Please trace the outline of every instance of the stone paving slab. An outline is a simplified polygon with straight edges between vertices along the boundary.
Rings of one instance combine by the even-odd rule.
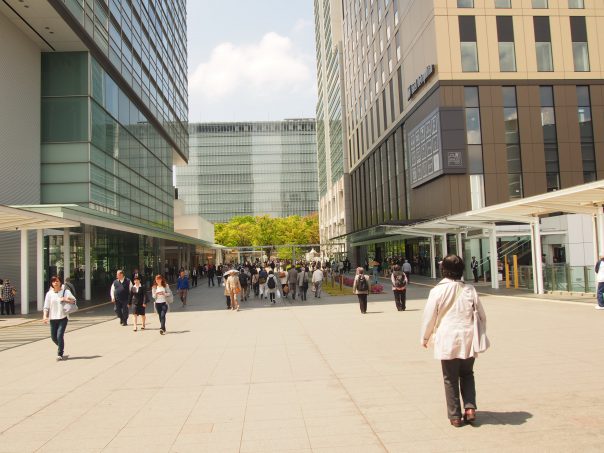
[[[429,286],[410,285],[407,312],[397,312],[390,293],[370,297],[368,315],[361,315],[354,296],[311,298],[305,303],[264,306],[259,300],[244,303],[240,312],[226,311],[221,288],[193,288],[187,309],[174,304],[168,316],[168,335],[159,336],[157,316],[150,314],[147,331],[132,332],[132,326],[121,327],[116,318],[67,332],[66,345],[69,361],[55,362],[55,347],[48,338],[0,352],[2,384],[0,395],[0,452],[310,452],[333,452],[570,451],[602,451],[604,406],[601,378],[604,371],[603,312],[594,310],[591,305],[511,297],[483,296],[492,347],[475,365],[480,420],[474,427],[452,428],[447,421],[440,364],[418,344],[420,320]]]

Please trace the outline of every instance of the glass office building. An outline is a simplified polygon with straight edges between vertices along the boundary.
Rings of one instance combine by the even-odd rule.
[[[310,214],[318,211],[318,187],[315,120],[311,119],[297,119],[275,122],[218,123],[190,124],[189,166],[176,168],[176,182],[179,198],[185,202],[185,213],[199,215],[214,223],[226,222],[234,216],[251,215],[269,215],[275,217]]]
[[[196,264],[195,254],[207,253],[210,243],[174,232],[174,206],[173,165],[186,165],[188,158],[186,0],[161,0],[133,1],[50,0],[27,2],[8,0],[0,4],[1,58],[12,63],[0,75],[0,113],[11,120],[0,125],[0,150],[4,163],[0,170],[0,203],[55,216],[70,222],[71,228],[38,230],[37,238],[32,230],[29,234],[29,247],[39,253],[37,266],[30,269],[30,274],[42,274],[46,282],[51,275],[71,276],[81,297],[88,299],[97,291],[105,300],[109,283],[119,267],[129,272],[137,268],[147,275],[164,272],[166,267]],[[19,284],[19,252],[14,247],[16,233],[1,233],[0,248],[7,259],[4,274]],[[29,293],[34,294],[45,286],[31,279]]]

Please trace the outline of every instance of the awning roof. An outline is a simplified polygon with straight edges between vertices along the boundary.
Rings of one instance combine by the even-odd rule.
[[[59,228],[75,226],[79,226],[83,224],[154,237],[160,238],[180,243],[184,243],[214,248],[219,246],[193,237],[165,230],[148,225],[144,226],[129,220],[122,218],[116,218],[116,216],[73,204],[59,205],[50,205],[39,205],[17,206],[13,207],[33,214],[37,214],[68,223],[67,225],[50,226],[46,228]]]
[[[76,221],[63,219],[58,217],[41,213],[33,212],[23,209],[0,205],[0,231],[34,230],[52,228],[64,228],[77,227],[81,224]]]

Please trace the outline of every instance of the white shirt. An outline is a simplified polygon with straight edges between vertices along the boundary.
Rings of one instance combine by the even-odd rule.
[[[313,283],[318,282],[322,282],[323,278],[323,272],[321,269],[317,269],[313,272],[312,277],[312,281]]]
[[[112,302],[115,302],[115,288],[113,282],[110,289],[110,295]],[[128,291],[130,293],[132,289],[133,285],[133,284],[131,280],[130,283]],[[125,278],[123,280],[119,280],[122,285],[125,279]]]
[[[69,289],[62,289],[57,292],[52,288],[46,293],[43,310],[48,312],[48,318],[52,320],[62,319],[68,317],[63,308],[63,303],[60,299],[63,297],[74,300],[75,302],[75,298],[72,294]]]
[[[403,272],[408,273],[410,273],[412,270],[410,263],[408,261],[404,261],[406,262],[402,265],[402,268]]]
[[[158,285],[159,286],[154,286],[152,289],[152,297],[155,299],[155,303],[167,303],[166,296],[167,291],[165,287]],[[163,292],[163,294],[157,294],[158,292],[161,293]]]
[[[598,283],[603,282],[604,282],[604,260],[600,260],[599,262],[600,264],[598,272],[596,274],[596,280]]]

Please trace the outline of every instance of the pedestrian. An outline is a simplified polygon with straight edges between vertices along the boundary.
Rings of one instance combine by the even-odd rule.
[[[597,283],[597,304],[594,308],[604,310],[604,265],[602,265],[604,262],[604,255],[599,258],[599,259],[595,266],[596,279]]]
[[[192,285],[193,287],[197,287],[198,281],[198,269],[195,267],[194,266],[191,272],[192,281]]]
[[[217,281],[218,286],[221,286],[222,282],[223,275],[225,268],[223,265],[218,265],[215,269],[215,273]]]
[[[289,287],[289,291],[292,297],[292,301],[295,301],[297,292],[298,282],[298,271],[293,265],[289,270],[287,274],[287,283]]]
[[[166,331],[166,317],[169,306],[173,299],[173,295],[168,284],[162,275],[158,274],[155,278],[152,288],[152,294],[155,304],[155,309],[158,315],[160,323],[160,334],[164,335]]]
[[[254,267],[252,267],[252,273],[251,282],[254,294],[254,296],[256,299],[259,295],[259,270]]]
[[[259,289],[259,293],[261,300],[262,298],[266,299],[268,298],[267,283],[268,274],[266,269],[265,268],[261,268],[258,275],[259,275],[258,281]]]
[[[312,274],[312,280],[314,295],[315,298],[321,298],[322,280],[323,282],[324,275],[322,270],[320,264],[317,264],[317,268],[315,270]]]
[[[369,292],[370,287],[369,282],[369,277],[365,274],[363,266],[356,269],[356,275],[353,284],[353,293],[357,295],[360,307],[361,314],[366,314],[367,308],[367,300]]]
[[[179,276],[177,280],[177,293],[181,301],[183,307],[185,307],[187,302],[187,298],[189,287],[189,278],[185,275],[185,271],[181,270]]]
[[[274,304],[276,303],[276,295],[277,291],[282,293],[283,289],[282,290],[280,281],[274,273],[275,272],[271,269],[268,273],[266,284],[266,288],[268,292],[270,298],[270,302]]]
[[[225,290],[229,293],[231,304],[231,309],[234,311],[239,311],[239,300],[241,296],[242,290],[241,284],[239,278],[239,272],[233,269],[232,269],[224,274],[225,280]]]
[[[57,361],[61,361],[67,359],[68,355],[64,354],[64,336],[69,318],[68,314],[64,311],[64,304],[73,304],[77,301],[68,288],[62,288],[61,279],[55,276],[50,279],[51,286],[46,294],[43,309],[43,322],[46,324],[50,322],[51,336],[52,341],[58,346],[57,357]]]
[[[129,279],[125,277],[123,270],[118,270],[116,273],[116,279],[112,284],[110,292],[111,301],[115,304],[114,309],[118,318],[120,319],[120,324],[126,327],[129,315],[128,303],[132,285],[132,283]]]
[[[301,301],[306,301],[306,294],[308,287],[308,269],[301,265],[297,278],[298,278],[297,285],[298,290],[300,297]]]
[[[143,276],[140,272],[138,268],[135,268],[132,273],[130,280],[133,282],[134,282],[135,278],[138,277],[142,285],[144,286],[144,280]],[[65,281],[67,282],[68,280],[66,277]]]
[[[0,313],[1,315],[5,315],[5,302],[3,301],[2,292],[4,284],[4,283],[3,279],[0,279]]]
[[[231,297],[230,290],[226,285],[226,279],[225,280],[224,290],[223,292],[226,298],[226,302],[227,310],[230,310],[232,306],[231,301]],[[228,276],[229,275],[225,274],[225,278],[229,278],[228,277]]]
[[[408,281],[405,273],[401,269],[400,265],[393,265],[393,271],[391,275],[391,279],[395,300],[395,304],[398,311],[406,311],[406,289]]]
[[[379,269],[380,263],[376,260],[373,261],[372,270],[373,280],[373,284],[377,284],[378,283],[378,279]]]
[[[477,261],[475,256],[472,256],[471,262],[470,264],[471,270],[473,274],[475,284],[476,283],[478,283],[478,261]]]
[[[15,315],[15,297],[18,291],[11,284],[10,279],[3,280],[4,281],[1,293],[2,303],[2,314],[4,315],[6,309],[6,315]]]
[[[213,264],[210,264],[208,267],[207,275],[208,281],[208,287],[213,286],[215,286],[214,278],[216,273],[216,269]],[[219,284],[220,286],[220,281]]]
[[[63,286],[70,290],[70,291],[74,297],[75,298],[77,298],[76,290],[74,285],[69,277],[65,277]]]
[[[146,311],[147,297],[146,292],[143,286],[141,286],[141,279],[140,275],[134,277],[133,285],[130,291],[129,303],[129,307],[134,306],[134,331],[136,332],[138,329],[138,316],[141,316],[142,320],[142,325],[141,330],[145,330],[146,324]]]
[[[480,322],[486,331],[486,316],[478,295],[474,287],[461,281],[464,270],[464,261],[458,255],[447,255],[442,262],[442,272],[443,278],[430,292],[423,315],[420,340],[423,347],[427,349],[429,341],[433,337],[434,357],[441,361],[448,415],[451,425],[458,427],[463,426],[460,398],[460,387],[465,411],[463,417],[466,422],[471,423],[476,419],[476,394],[473,368],[477,352],[473,342],[475,334],[475,323]]]
[[[412,267],[408,260],[406,258],[402,266],[402,271],[404,272],[408,282],[410,282],[410,278],[412,271]]]
[[[246,267],[241,267],[238,278],[241,286],[241,293],[240,300],[247,302],[250,291],[250,283],[251,276],[249,272]]]
[[[281,288],[280,287],[280,291],[282,298],[288,299],[288,296],[290,289],[288,285],[288,275],[286,271],[280,270],[277,275],[278,275],[279,284]]]

